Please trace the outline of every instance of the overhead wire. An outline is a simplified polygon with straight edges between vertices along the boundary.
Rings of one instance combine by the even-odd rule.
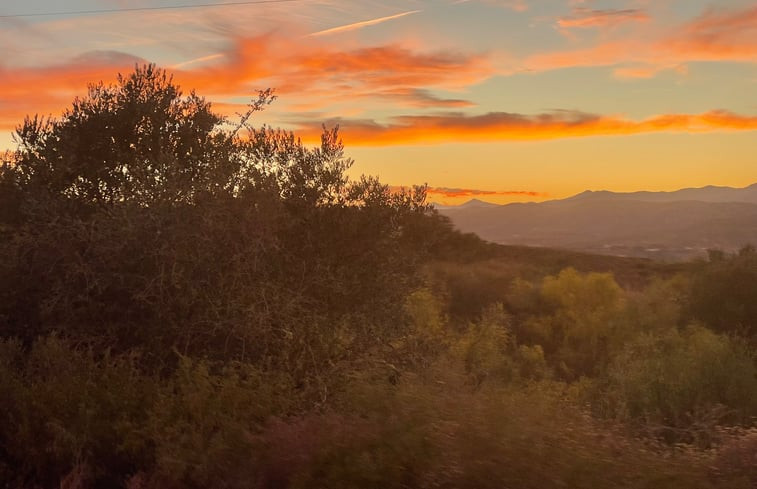
[[[249,5],[291,3],[303,2],[308,0],[251,0],[247,1],[242,1],[219,3],[190,4],[167,6],[141,7],[102,9],[98,9],[71,11],[44,12],[13,14],[0,14],[0,18],[20,18],[31,17],[54,16],[68,16],[85,15],[109,13],[117,13],[147,11],[172,10],[176,10],[198,8],[206,8],[236,6]]]

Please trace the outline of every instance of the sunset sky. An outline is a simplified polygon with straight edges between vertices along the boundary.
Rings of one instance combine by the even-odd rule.
[[[207,0],[3,0],[0,8],[0,149],[12,147],[11,132],[26,114],[58,114],[93,81],[113,81],[117,72],[128,72],[136,63],[153,62],[172,71],[185,92],[194,89],[227,115],[240,111],[259,89],[274,87],[279,99],[255,121],[291,129],[308,141],[315,141],[322,125],[339,124],[348,153],[355,161],[352,174],[374,174],[393,186],[429,183],[433,202],[459,203],[472,198],[501,202],[562,198],[586,190],[668,190],[712,184],[742,187],[757,182],[757,3],[752,0],[293,0],[255,3]]]

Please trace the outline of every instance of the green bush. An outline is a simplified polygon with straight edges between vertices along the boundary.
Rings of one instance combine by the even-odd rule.
[[[256,477],[256,467],[254,461],[254,437],[264,421],[275,414],[288,411],[294,399],[289,380],[285,376],[265,375],[252,365],[233,363],[215,365],[182,357],[176,372],[162,383],[155,403],[150,410],[146,426],[155,451],[155,463],[150,483],[157,487],[194,487],[245,488]]]
[[[623,352],[612,363],[606,377],[606,392],[596,394],[606,398],[598,403],[604,405],[607,413],[619,419],[628,421],[673,441],[710,443],[716,426],[723,423],[749,423],[757,413],[757,372],[752,355],[739,340],[716,334],[703,327],[692,326],[681,332],[674,329],[662,334],[644,334],[626,346]]]
[[[692,281],[686,310],[686,314],[689,318],[703,322],[716,331],[731,334],[736,334],[747,338],[753,346],[757,346],[757,276],[757,251],[754,246],[745,246],[736,254],[727,254],[713,250],[710,254],[710,260],[699,264],[692,274]]]
[[[582,274],[571,268],[566,268],[556,276],[548,276],[543,280],[539,294],[541,310],[534,315],[526,318],[517,328],[519,340],[527,344],[543,346],[547,360],[561,378],[574,381],[582,376],[594,376],[602,370],[622,333],[622,316],[625,298],[624,293],[610,274],[594,273]],[[520,296],[527,290],[521,282],[516,282],[517,290],[521,290]]]

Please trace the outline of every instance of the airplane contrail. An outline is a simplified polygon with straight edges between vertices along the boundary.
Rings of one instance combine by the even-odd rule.
[[[312,33],[307,36],[312,37],[321,36],[351,31],[378,24],[391,20],[417,13],[421,12],[421,10],[413,10],[389,16],[363,21],[341,26],[336,27]]]
[[[219,58],[225,56],[221,52],[216,54],[210,55],[197,58],[186,61],[170,66],[171,69],[177,69],[193,64],[200,63],[208,61]]]

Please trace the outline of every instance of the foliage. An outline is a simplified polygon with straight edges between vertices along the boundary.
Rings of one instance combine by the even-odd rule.
[[[119,76],[117,86],[101,84],[91,85],[86,97],[76,99],[61,119],[27,118],[17,131],[16,139],[19,149],[12,176],[18,186],[33,192],[32,198],[38,201],[64,196],[81,204],[109,204],[121,202],[134,202],[144,205],[193,201],[200,194],[218,189],[221,178],[228,177],[231,172],[223,166],[229,161],[231,145],[222,133],[214,131],[224,120],[212,112],[209,103],[194,94],[184,97],[166,72],[150,65],[139,68],[129,76]]]
[[[269,463],[278,459],[272,454],[284,454],[285,463],[275,465],[276,484],[268,487],[364,487],[555,488],[559,487],[590,488],[606,487],[637,488],[649,487],[680,488],[749,487],[748,482],[736,475],[711,477],[708,468],[713,456],[699,452],[674,449],[637,440],[617,426],[596,421],[565,400],[565,392],[559,385],[541,384],[524,389],[494,388],[471,390],[465,379],[446,367],[438,367],[439,380],[433,383],[409,382],[400,384],[390,391],[378,387],[372,401],[352,408],[353,416],[331,414],[276,421],[263,435],[270,450]]]
[[[0,344],[0,396],[3,400],[3,407],[0,411],[0,474],[5,475],[4,484],[22,485],[37,483],[47,487],[57,484],[60,479],[78,466],[91,468],[86,476],[106,484],[119,484],[121,478],[137,467],[147,465],[151,457],[150,436],[145,432],[148,411],[157,394],[155,378],[139,373],[137,357],[133,355],[113,356],[106,353],[97,359],[94,351],[88,348],[71,346],[68,342],[53,336],[36,342],[29,352],[25,353],[18,342],[4,339]]]
[[[701,327],[692,326],[680,333],[676,329],[660,334],[643,334],[625,347],[623,352],[613,361],[607,375],[606,401],[611,412],[620,419],[638,423],[655,434],[673,440],[710,444],[715,426],[725,423],[747,423],[757,414],[757,372],[752,355],[739,341],[713,332]]]
[[[184,355],[230,358],[290,370],[304,383],[310,377],[326,378],[326,370],[344,357],[343,339],[351,336],[350,350],[358,353],[402,335],[402,300],[419,282],[417,267],[433,242],[433,229],[445,227],[424,203],[425,187],[395,193],[372,177],[350,182],[344,173],[352,163],[345,155],[336,129],[324,131],[320,147],[308,148],[290,132],[249,126],[248,117],[271,101],[271,92],[263,92],[239,125],[233,128],[194,92],[185,98],[164,71],[148,65],[110,85],[96,84],[59,119],[28,118],[17,131],[18,147],[13,164],[4,166],[0,178],[4,198],[17,202],[1,221],[7,228],[0,239],[0,334],[30,343],[36,336],[55,332],[122,351],[138,348],[155,368],[172,368],[176,359],[164,353],[175,347]],[[353,327],[349,336],[330,325]]]
[[[757,252],[753,246],[746,246],[737,253],[730,256],[724,253],[711,252],[709,262],[701,263],[693,275],[688,312],[689,317],[702,321],[718,332],[738,334],[746,338],[755,346],[757,339],[757,279]]]
[[[475,386],[480,386],[487,378],[498,379],[507,381],[513,380],[515,367],[510,354],[513,348],[514,343],[508,317],[501,304],[497,304],[485,310],[480,320],[470,325],[468,332],[463,336],[458,346],[461,352],[465,369]]]
[[[254,445],[254,435],[259,426],[274,413],[286,412],[294,398],[291,383],[283,374],[274,379],[250,364],[230,363],[215,365],[182,357],[178,368],[171,378],[161,384],[159,393],[151,409],[147,424],[155,452],[154,466],[151,483],[159,487],[219,487],[238,488],[249,487],[249,481],[256,477],[256,469],[250,460]]]
[[[446,341],[446,331],[447,322],[442,312],[440,303],[430,290],[423,288],[414,291],[405,299],[404,310],[409,324],[404,336],[394,341],[391,345],[396,357],[395,363],[406,369],[417,371],[425,369],[447,348]]]
[[[583,275],[568,267],[556,276],[549,276],[544,279],[540,289],[540,305],[543,312],[526,320],[519,331],[525,342],[543,346],[560,376],[569,380],[584,376],[595,376],[606,362],[613,346],[612,341],[621,325],[620,317],[623,307],[622,291],[610,274],[591,273]]]
[[[680,274],[668,279],[658,279],[653,281],[642,291],[630,294],[624,319],[634,332],[661,333],[684,325],[684,312],[689,295],[689,290],[691,286],[689,277]]]

